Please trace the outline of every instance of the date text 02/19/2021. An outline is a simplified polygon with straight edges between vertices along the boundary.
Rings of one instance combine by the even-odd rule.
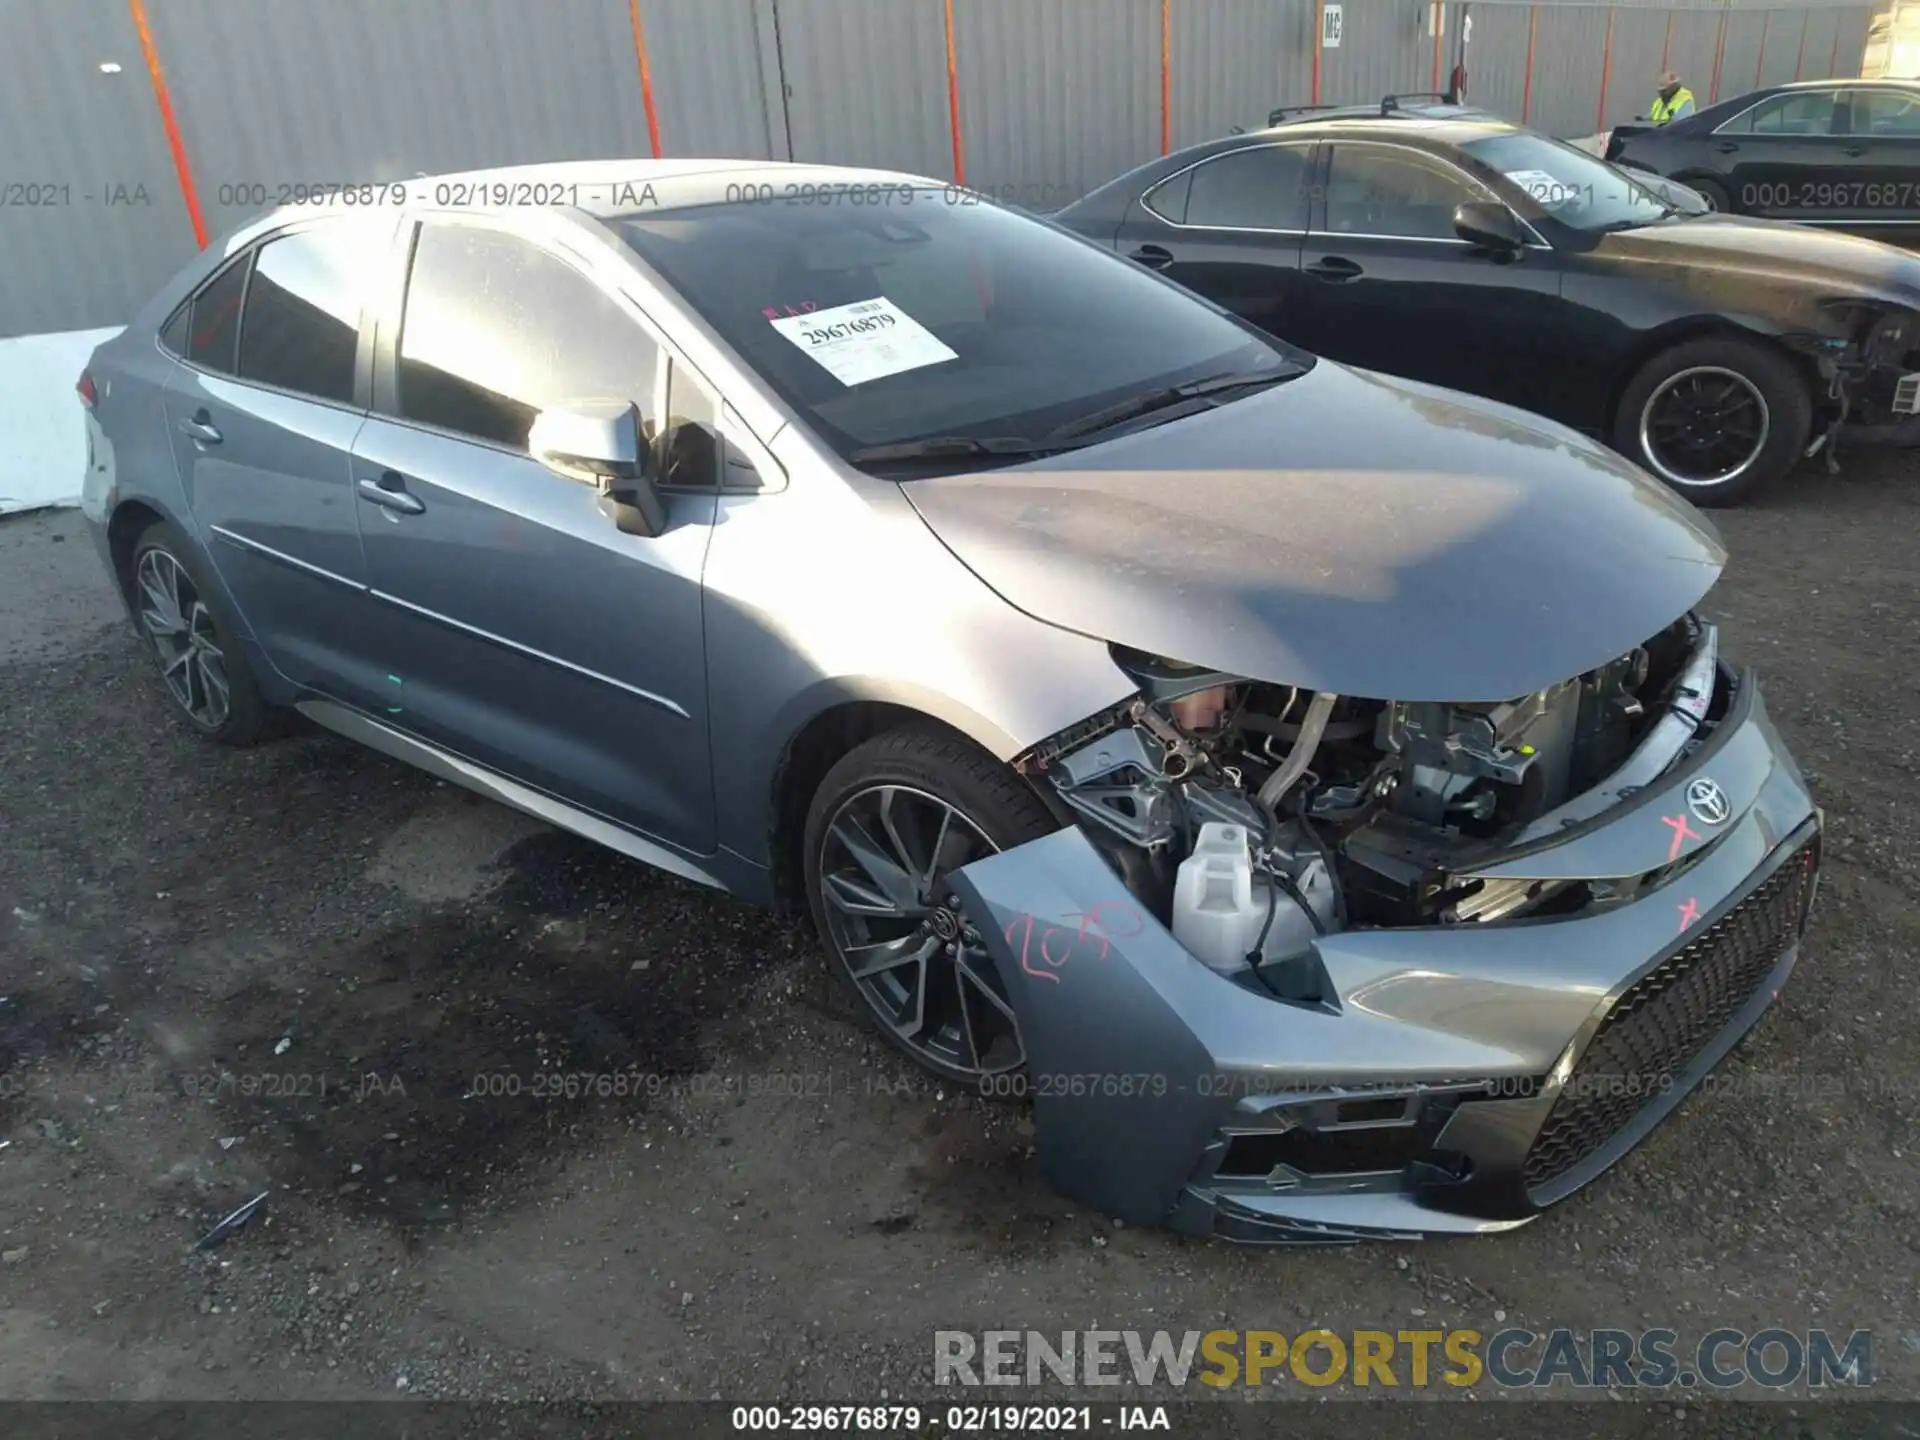
[[[797,1405],[734,1405],[729,1420],[733,1431],[767,1433],[833,1433],[850,1431],[907,1434],[924,1432],[946,1436],[1030,1432],[1046,1435],[1139,1430],[1171,1431],[1166,1405],[961,1405],[930,1409],[914,1405]]]

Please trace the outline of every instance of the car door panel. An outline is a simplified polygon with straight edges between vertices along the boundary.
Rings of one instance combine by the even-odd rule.
[[[168,388],[166,407],[178,461],[200,537],[246,625],[277,671],[298,685],[346,690],[365,625],[365,568],[350,490],[351,449],[365,416],[180,368]],[[211,444],[186,433],[186,425],[197,425],[220,437]]]
[[[718,482],[662,495],[667,524],[657,537],[623,534],[591,486],[550,471],[526,453],[526,432],[539,409],[607,398],[636,404],[644,418],[665,413],[664,352],[633,309],[573,262],[507,228],[444,219],[419,228],[397,325],[385,326],[375,366],[376,410],[355,445],[352,479],[386,693],[379,711],[391,723],[571,803],[698,855],[713,848],[714,822],[707,714],[701,575],[718,499]]]
[[[1305,224],[1313,151],[1309,141],[1290,144],[1251,146],[1210,158],[1160,183],[1130,207],[1114,243],[1119,253],[1152,268],[1282,339],[1293,340],[1292,314],[1300,292],[1300,243]]]
[[[1516,257],[1502,257],[1448,235],[1453,204],[1492,195],[1452,166],[1396,147],[1339,143],[1330,145],[1324,192],[1302,250],[1301,344],[1339,361],[1404,377],[1446,385],[1553,414],[1556,368],[1563,360],[1561,279],[1557,256],[1545,247],[1529,248]],[[1404,205],[1394,177],[1409,165],[1421,170],[1421,205]],[[1458,183],[1457,194],[1443,189],[1442,181]]]
[[[1719,126],[1703,143],[1709,158],[1723,166],[1729,202],[1735,213],[1803,221],[1832,221],[1850,218],[1842,191],[1833,184],[1844,161],[1841,142],[1834,134],[1836,95],[1830,91],[1795,91],[1772,95]]]
[[[360,380],[362,284],[377,272],[369,264],[385,246],[394,221],[379,217],[356,217],[296,226],[277,234],[202,290],[189,323],[189,352],[168,383],[165,402],[170,437],[195,526],[245,626],[276,671],[296,685],[364,699],[370,693],[359,654],[367,623],[365,570],[350,482],[351,447],[365,419]]]
[[[377,623],[372,632],[386,689],[380,714],[428,739],[598,813],[698,851],[711,848],[711,789],[708,773],[700,578],[717,504],[716,494],[666,496],[667,525],[660,537],[642,538],[620,533],[589,486],[559,477],[527,457],[374,417],[361,434],[352,462],[357,492],[391,485],[420,505],[414,514],[359,498],[357,505]]]

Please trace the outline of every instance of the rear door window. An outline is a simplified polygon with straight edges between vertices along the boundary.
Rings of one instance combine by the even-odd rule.
[[[242,379],[342,404],[353,403],[355,368],[362,308],[374,284],[392,232],[390,221],[354,218],[328,221],[269,240],[259,249],[246,295],[240,341],[239,374]]]
[[[1771,97],[1719,127],[1716,133],[1768,136],[1826,136],[1832,133],[1837,97],[1835,91],[1795,92]]]
[[[1269,145],[1243,149],[1205,162],[1193,170],[1185,208],[1186,225],[1213,228],[1295,231],[1305,230],[1308,205],[1308,147]]]
[[[250,257],[243,257],[229,265],[198,293],[192,303],[186,352],[188,360],[201,368],[224,374],[234,373],[240,322],[240,311],[250,265]]]

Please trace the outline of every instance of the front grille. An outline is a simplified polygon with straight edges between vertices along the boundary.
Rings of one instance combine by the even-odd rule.
[[[1605,1018],[1574,1069],[1523,1165],[1523,1178],[1530,1189],[1555,1181],[1605,1147],[1645,1106],[1672,1092],[1676,1079],[1751,998],[1800,930],[1811,896],[1818,859],[1817,838],[1809,841],[1723,917],[1632,985]]]

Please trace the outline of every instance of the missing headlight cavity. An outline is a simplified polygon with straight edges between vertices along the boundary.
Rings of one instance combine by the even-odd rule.
[[[1038,747],[1019,764],[1082,824],[1135,895],[1204,963],[1303,1004],[1322,998],[1298,966],[1319,936],[1348,928],[1474,923],[1579,910],[1596,899],[1584,883],[1466,878],[1524,840],[1595,818],[1662,773],[1710,732],[1727,705],[1711,628],[1690,615],[1604,665],[1527,695],[1479,702],[1393,702],[1255,682],[1115,647],[1115,659],[1139,684],[1139,697]]]

